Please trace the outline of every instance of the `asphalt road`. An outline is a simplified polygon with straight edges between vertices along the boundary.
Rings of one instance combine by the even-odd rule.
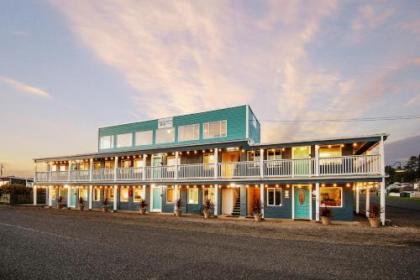
[[[0,279],[261,279],[420,279],[420,248],[418,244],[396,246],[387,244],[363,245],[335,242],[333,235],[330,242],[264,238],[238,234],[233,234],[218,227],[217,231],[207,232],[201,230],[204,226],[200,223],[187,223],[175,218],[162,219],[131,217],[117,214],[97,213],[82,213],[66,210],[0,207]]]

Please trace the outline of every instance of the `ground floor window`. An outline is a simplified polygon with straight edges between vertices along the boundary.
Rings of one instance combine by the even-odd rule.
[[[170,186],[168,186],[166,190],[166,203],[174,203],[175,199],[175,192],[174,187]]]
[[[114,195],[113,188],[105,188],[105,198],[109,199],[107,200],[109,201],[113,201],[114,197]]]
[[[281,206],[282,202],[282,192],[281,194],[282,189],[280,188],[267,188],[267,205],[270,206]]]
[[[123,202],[128,202],[129,200],[129,189],[127,188],[120,188],[120,201]]]
[[[100,201],[100,194],[101,190],[98,188],[94,188],[93,193],[93,200],[96,201]]]
[[[203,201],[210,200],[211,203],[215,203],[215,189],[213,188],[206,188],[205,190],[204,188],[203,197]]]
[[[134,188],[133,193],[133,201],[136,202],[141,202],[142,198],[142,189],[140,188]]]
[[[81,198],[85,201],[89,200],[88,199],[88,192],[86,188],[82,188],[80,189],[79,190],[79,199]]]
[[[320,190],[320,203],[322,207],[342,207],[342,187],[321,187]]]
[[[198,204],[198,189],[196,188],[189,188],[188,191],[188,204]]]

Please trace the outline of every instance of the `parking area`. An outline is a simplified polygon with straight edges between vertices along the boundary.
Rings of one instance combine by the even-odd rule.
[[[327,227],[311,222],[295,222],[287,220],[256,223],[246,219],[237,221],[218,219],[203,220],[199,217],[177,217],[161,215],[139,215],[123,213],[84,212],[30,207],[4,207],[0,208],[0,256],[0,279],[183,279],[277,279],[281,278],[320,279],[353,279],[357,278],[382,279],[418,279],[420,275],[420,229],[415,227],[407,227],[372,229],[362,222],[340,223]]]

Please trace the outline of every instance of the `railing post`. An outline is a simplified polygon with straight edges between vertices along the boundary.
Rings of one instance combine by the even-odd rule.
[[[179,166],[178,162],[179,158],[179,154],[176,150],[175,155],[175,170],[174,175],[175,179],[178,179],[178,166]]]
[[[315,207],[316,221],[319,221],[320,219],[320,187],[319,182],[316,182],[316,198],[315,203],[316,201],[315,205],[316,203]]]
[[[216,180],[219,176],[218,171],[218,148],[215,148],[214,151],[214,177]]]
[[[115,211],[117,211],[117,201],[118,197],[117,199],[118,193],[118,186],[116,185],[115,184],[113,190],[114,194],[113,207],[114,212]]]
[[[318,176],[320,175],[320,171],[319,156],[319,145],[315,145],[315,175]]]
[[[67,185],[67,208],[70,208],[71,196],[70,198],[71,192],[71,186],[69,185]]]
[[[356,213],[359,214],[360,210],[360,187],[358,186],[356,186]]]
[[[214,199],[215,199],[214,211],[214,215],[217,216],[219,215],[219,185],[215,184],[214,186],[215,190],[215,195]]]
[[[118,161],[118,157],[116,156],[114,160],[114,181],[117,181],[117,177]]]
[[[368,187],[366,187],[366,215],[367,219],[369,217],[370,205],[370,188]]]
[[[91,182],[93,179],[93,158],[90,159],[89,172],[89,181]]]
[[[72,161],[69,160],[68,163],[68,180],[70,183],[71,179],[71,169]]]
[[[264,176],[264,150],[262,147],[260,150],[260,161],[259,159],[260,167],[260,177],[263,178]]]

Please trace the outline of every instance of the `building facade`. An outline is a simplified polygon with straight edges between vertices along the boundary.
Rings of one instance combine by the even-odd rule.
[[[35,159],[35,179],[34,188],[44,188],[48,191],[47,204],[54,207],[59,196],[68,208],[75,208],[80,198],[86,201],[89,209],[102,208],[105,198],[114,210],[138,210],[141,201],[145,200],[148,205],[148,211],[170,213],[174,211],[177,199],[181,200],[181,207],[184,213],[200,214],[206,199],[212,202],[214,216],[250,217],[256,204],[261,205],[264,218],[278,218],[320,220],[320,207],[330,207],[334,220],[352,220],[354,212],[359,212],[359,191],[377,188],[381,190],[381,222],[385,223],[385,200],[384,141],[388,138],[385,134],[357,137],[265,144],[260,142],[261,126],[249,105],[224,109],[100,128],[98,134],[98,152],[86,154]]]

